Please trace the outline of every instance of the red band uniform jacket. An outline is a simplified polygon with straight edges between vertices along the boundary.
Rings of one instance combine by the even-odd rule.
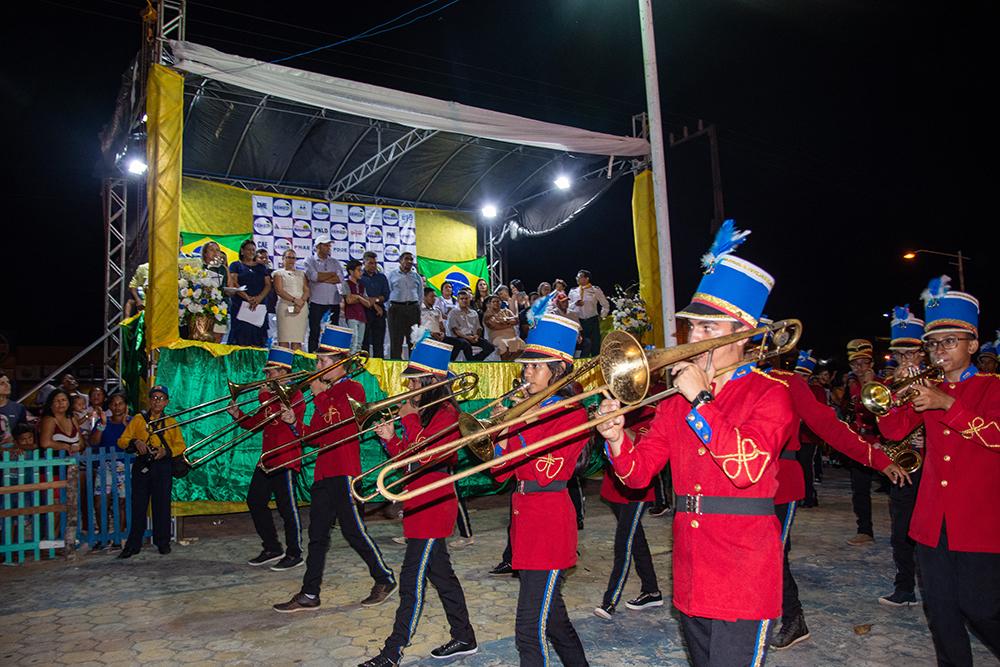
[[[317,447],[355,436],[338,446],[324,452],[317,457],[314,473],[314,481],[337,476],[356,476],[361,473],[360,456],[360,443],[357,436],[359,430],[352,418],[343,426],[309,440],[310,446]],[[351,398],[363,404],[367,399],[362,384],[348,378],[343,378],[314,397],[314,412],[309,424],[305,429],[308,436],[332,425],[353,416],[348,399]]]
[[[267,453],[301,436],[303,432],[303,420],[305,408],[301,392],[296,391],[290,399],[296,419],[295,424],[289,424],[281,420],[282,404],[277,401],[252,414],[241,414],[237,421],[243,429],[254,430],[267,420],[262,430],[262,464],[269,469],[281,466],[301,456],[301,445],[285,448],[272,456]],[[259,400],[261,404],[271,399],[273,395],[267,391],[260,391]],[[297,461],[285,467],[298,473],[301,468],[301,462]]]
[[[512,543],[512,567],[516,570],[541,570],[568,569],[577,563],[577,531],[575,511],[566,488],[556,492],[521,493],[515,488],[512,499],[511,539]],[[576,463],[589,438],[589,434],[585,432],[558,441],[541,451],[534,452],[525,459],[516,459],[493,471],[497,481],[504,481],[512,476],[519,481],[533,481],[544,487],[555,481],[567,481],[573,476]],[[518,422],[510,427],[506,440],[499,441],[498,453],[516,450],[586,422],[587,414],[584,408],[576,407],[560,413],[544,415],[535,423]],[[544,407],[557,401],[560,397],[552,397],[541,403]]]
[[[956,400],[950,409],[916,412],[909,403],[891,410],[889,414],[879,419],[880,429],[886,437],[896,440],[904,438],[918,426],[924,424],[926,442],[922,476],[908,535],[917,542],[932,547],[937,546],[943,523],[946,527],[948,548],[954,551],[1000,553],[1000,522],[996,515],[1000,502],[1000,378],[995,375],[980,374],[971,366],[958,382],[943,382],[936,387]]]
[[[609,464],[605,469],[600,493],[601,497],[609,502],[620,504],[627,504],[633,502],[654,502],[656,497],[652,484],[644,489],[632,489],[622,482],[613,471]],[[653,418],[656,412],[656,405],[650,405],[626,415],[626,428],[630,429],[635,435],[635,444],[637,445],[648,431]],[[663,387],[651,388],[648,393],[652,395],[664,389]]]
[[[695,495],[773,499],[777,489],[777,466],[773,464],[797,425],[785,384],[750,365],[737,369],[712,402],[695,411],[682,395],[670,397],[660,403],[650,429],[637,448],[626,435],[620,454],[612,460],[616,474],[629,486],[642,489],[670,461],[674,490],[680,495]],[[761,620],[780,616],[782,603],[782,548],[779,523],[773,512],[766,515],[694,514],[679,508],[673,523],[674,606],[688,615],[723,620]]]
[[[457,519],[458,503],[454,483],[403,503],[403,531],[405,537],[416,539],[446,538],[451,535]],[[436,447],[457,439],[460,435],[457,427],[458,411],[448,402],[441,404],[426,427],[422,426],[419,414],[409,414],[402,418],[403,437],[396,436],[385,444],[390,455],[394,456],[423,441],[434,438],[428,447]],[[406,488],[412,490],[421,487],[448,476],[448,467],[456,464],[458,457],[456,452],[411,481]],[[431,456],[414,465],[423,466],[431,462]],[[439,437],[434,435],[449,428],[446,435]]]

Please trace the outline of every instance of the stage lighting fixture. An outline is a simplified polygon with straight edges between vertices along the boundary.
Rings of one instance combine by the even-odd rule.
[[[493,219],[497,217],[498,211],[496,206],[492,204],[487,204],[482,207],[481,212],[482,216],[487,219]]]
[[[127,169],[130,174],[139,175],[146,173],[148,167],[144,161],[138,158],[132,158],[127,165]]]
[[[571,182],[568,176],[564,175],[559,175],[554,181],[554,185],[561,190],[566,190],[570,188]]]

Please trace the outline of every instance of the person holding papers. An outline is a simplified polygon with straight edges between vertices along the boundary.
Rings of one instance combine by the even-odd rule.
[[[265,347],[267,334],[266,315],[266,308],[263,303],[271,289],[271,280],[267,273],[267,268],[255,261],[255,244],[250,238],[240,245],[239,255],[240,259],[230,265],[229,287],[240,290],[232,294],[230,312],[233,316],[228,343],[234,345]]]

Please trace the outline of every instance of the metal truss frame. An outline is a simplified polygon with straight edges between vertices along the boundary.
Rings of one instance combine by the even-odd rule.
[[[123,318],[126,299],[126,259],[128,183],[124,175],[105,178],[103,185],[103,204],[106,264],[105,269],[104,332],[115,331],[104,339],[102,373],[104,389],[109,392],[122,384],[122,337],[119,325]]]
[[[334,201],[343,196],[372,175],[388,165],[392,164],[404,155],[437,134],[439,130],[433,130],[413,128],[397,140],[388,145],[330,186],[327,196],[329,200]]]

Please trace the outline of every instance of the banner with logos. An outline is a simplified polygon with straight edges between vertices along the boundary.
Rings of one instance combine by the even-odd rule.
[[[311,255],[315,239],[327,235],[331,240],[331,255],[344,263],[351,258],[361,260],[365,251],[374,251],[379,263],[395,263],[403,252],[409,252],[416,256],[416,211],[412,209],[308,200],[258,194],[253,194],[252,201],[253,239],[258,248],[267,250],[274,266],[281,266],[281,256],[290,248],[296,252],[299,269]]]

